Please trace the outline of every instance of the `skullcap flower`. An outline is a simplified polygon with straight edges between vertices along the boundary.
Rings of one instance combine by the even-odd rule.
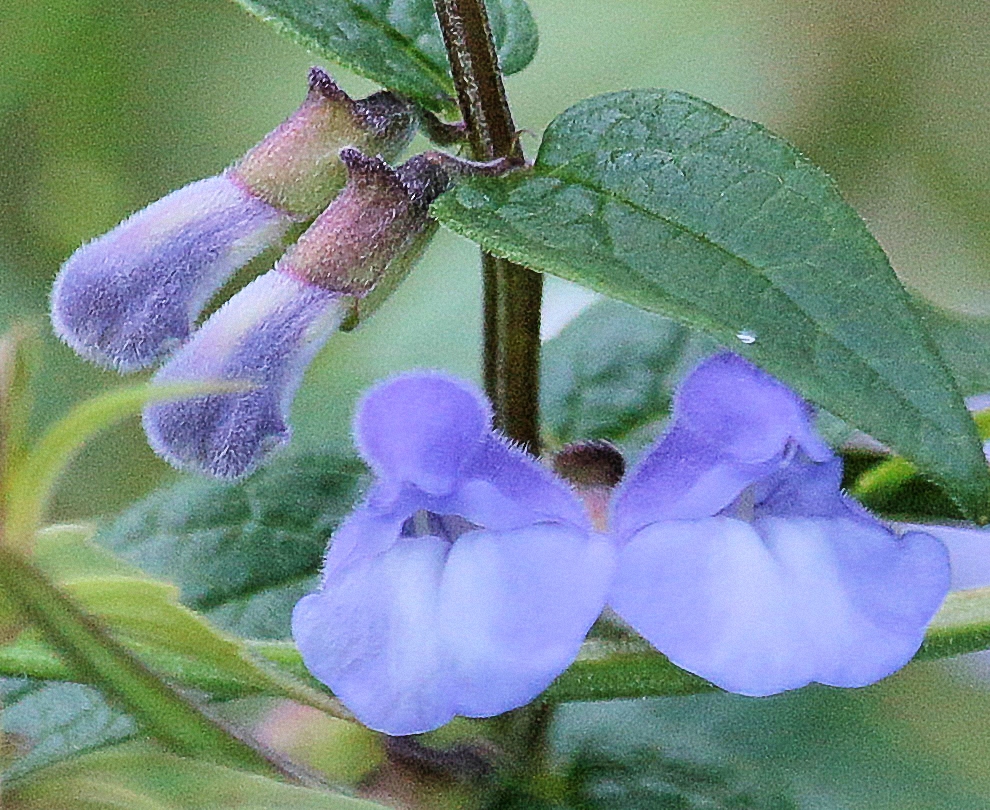
[[[386,91],[355,102],[342,92],[320,68],[310,71],[309,91],[302,105],[233,167],[216,176],[187,185],[131,216],[108,233],[80,247],[63,265],[52,291],[52,320],[56,333],[80,355],[100,365],[126,373],[150,366],[187,338],[208,301],[236,270],[268,247],[279,244],[293,224],[314,218],[341,189],[347,173],[337,153],[348,144],[393,158],[408,144],[415,130],[412,107]]]
[[[617,573],[608,598],[615,611],[676,664],[734,693],[766,695],[816,682],[849,688],[869,684],[904,666],[921,644],[925,627],[942,602],[949,585],[948,555],[941,543],[926,533],[911,531],[899,537],[841,492],[841,460],[815,435],[808,406],[787,387],[734,354],[723,353],[703,362],[683,383],[675,402],[672,426],[618,488],[611,507],[612,534],[619,549]]]
[[[532,701],[574,659],[585,635],[602,608],[615,561],[610,542],[594,532],[579,501],[563,482],[491,429],[491,412],[475,387],[439,373],[411,373],[371,389],[360,404],[355,422],[356,444],[378,479],[364,501],[335,532],[325,563],[322,587],[297,603],[292,619],[293,635],[309,670],[330,688],[367,726],[396,736],[435,729],[456,715],[486,718]]]

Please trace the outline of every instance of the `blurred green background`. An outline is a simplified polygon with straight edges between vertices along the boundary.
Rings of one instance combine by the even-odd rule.
[[[990,313],[990,7],[986,0],[825,0],[817,2],[766,0],[529,0],[542,34],[535,63],[507,82],[518,125],[537,133],[566,106],[589,95],[630,87],[668,87],[686,90],[788,137],[831,173],[883,245],[904,282],[944,305],[974,313]],[[0,2],[0,326],[32,316],[46,335],[46,293],[59,265],[78,245],[181,184],[218,172],[294,109],[304,93],[306,69],[319,61],[225,0],[40,0]],[[759,704],[711,696],[677,702],[599,707],[594,713],[566,711],[559,730],[561,751],[574,751],[602,734],[618,746],[628,726],[655,748],[658,740],[687,740],[681,748],[718,750],[717,760],[802,797],[800,807],[984,807],[990,804],[990,698],[983,680],[960,662],[920,667],[861,697],[821,690]],[[480,284],[476,251],[470,244],[444,232],[409,280],[371,323],[354,334],[335,337],[313,366],[296,403],[294,421],[298,446],[346,445],[353,398],[367,383],[394,369],[435,364],[477,378]],[[58,492],[55,516],[72,519],[110,515],[172,474],[146,448],[136,422],[108,433],[85,451]],[[39,428],[84,396],[117,384],[120,378],[91,368],[48,338],[36,414]],[[330,66],[347,90],[363,95],[369,84]],[[697,719],[685,732],[680,717],[693,711]],[[548,300],[563,294],[562,285],[551,283]],[[539,141],[523,136],[530,155]],[[825,789],[836,773],[840,787]]]

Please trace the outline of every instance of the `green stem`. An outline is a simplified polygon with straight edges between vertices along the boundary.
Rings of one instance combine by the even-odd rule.
[[[493,403],[496,426],[535,455],[539,455],[539,397],[540,311],[542,292],[542,276],[520,265],[482,253],[484,291],[484,380],[486,392]],[[489,160],[510,156],[521,157],[515,127],[503,85],[487,14],[483,0],[434,0],[447,51],[461,112],[475,160]]]
[[[97,624],[19,553],[0,545],[0,589],[37,628],[73,669],[83,673],[83,680],[95,683],[115,699],[153,736],[175,753],[266,775],[297,776],[208,717],[192,703],[161,680],[118,644]]]

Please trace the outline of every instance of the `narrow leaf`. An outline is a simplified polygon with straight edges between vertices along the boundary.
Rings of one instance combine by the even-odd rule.
[[[5,528],[6,541],[11,547],[23,550],[27,549],[40,523],[57,479],[74,456],[93,435],[126,417],[136,415],[148,403],[231,390],[231,383],[215,382],[164,386],[138,385],[117,389],[83,402],[49,429],[15,470],[7,491],[7,520]]]
[[[432,0],[237,0],[243,7],[308,48],[433,110],[454,109],[453,86],[442,38]],[[501,66],[505,73],[512,74],[525,68],[535,55],[538,39],[536,26],[524,0],[490,0],[487,5]]]
[[[266,810],[273,808],[292,808],[296,810],[383,810],[381,805],[324,791],[294,786],[241,771],[175,756],[142,742],[132,742],[87,755],[35,772],[9,786],[5,792],[5,805],[14,810],[90,810],[107,807],[149,810]]]
[[[944,485],[966,514],[982,522],[990,519],[990,481],[976,432],[952,379],[914,313],[883,252],[854,211],[844,203],[830,179],[789,144],[754,124],[734,117],[686,94],[662,91],[631,91],[592,98],[571,108],[549,125],[533,170],[495,179],[476,179],[463,183],[434,203],[434,212],[443,222],[497,255],[574,281],[646,310],[667,314],[706,331],[784,380],[811,400],[896,449]]]

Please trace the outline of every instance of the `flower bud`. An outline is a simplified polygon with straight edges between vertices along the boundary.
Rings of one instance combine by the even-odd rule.
[[[78,249],[62,267],[52,292],[52,320],[56,333],[79,354],[100,365],[126,372],[149,366],[188,337],[203,307],[234,272],[268,247],[279,243],[293,224],[314,217],[343,186],[347,171],[337,156],[341,147],[352,143],[391,156],[401,151],[413,136],[415,122],[411,106],[386,91],[355,102],[342,92],[322,70],[315,68],[310,72],[310,89],[302,105],[237,164],[220,175],[192,183],[131,216],[113,230]]]
[[[437,223],[429,214],[429,205],[452,185],[457,177],[476,174],[500,174],[516,166],[512,161],[501,160],[490,163],[475,163],[438,152],[427,152],[414,156],[395,169],[378,157],[369,157],[354,148],[341,149],[340,159],[348,171],[348,182],[341,194],[284,255],[278,265],[279,269],[313,284],[355,297],[354,319],[364,319],[376,309],[403,279],[436,230]]]
[[[396,168],[349,147],[339,153],[349,175],[346,187],[274,267],[231,298],[155,375],[153,383],[205,380],[239,381],[254,387],[248,391],[219,394],[163,403],[145,408],[144,425],[151,447],[174,466],[230,479],[250,473],[270,450],[289,441],[288,410],[305,370],[326,339],[348,319],[352,322],[378,305],[406,274],[437,227],[429,213],[429,204],[449,187],[456,174],[490,169],[486,164],[472,164],[438,153],[423,153]]]
[[[222,478],[235,478],[251,472],[268,452],[289,441],[291,433],[287,420],[292,400],[307,366],[328,337],[338,328],[349,307],[346,298],[273,269],[253,281],[224,304],[182,348],[172,356],[153,378],[155,385],[198,380],[239,380],[252,387],[247,391],[201,396],[146,407],[142,420],[151,448],[173,466]]]

